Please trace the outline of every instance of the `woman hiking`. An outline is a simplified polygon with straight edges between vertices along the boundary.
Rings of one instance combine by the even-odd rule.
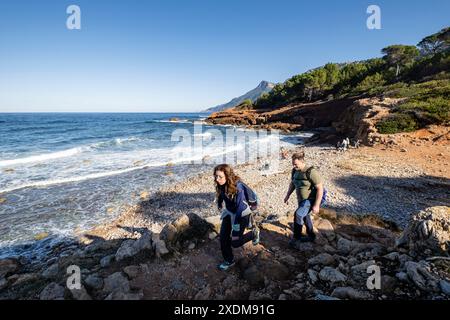
[[[254,245],[259,244],[259,230],[256,226],[251,232],[244,234],[246,228],[249,226],[251,210],[246,197],[246,186],[234,172],[231,166],[224,164],[214,167],[214,176],[216,191],[216,196],[219,210],[222,210],[221,219],[222,221],[220,233],[220,244],[224,262],[218,265],[219,269],[225,271],[235,264],[232,248],[237,248],[252,240]],[[225,202],[225,209],[223,209],[223,202]]]

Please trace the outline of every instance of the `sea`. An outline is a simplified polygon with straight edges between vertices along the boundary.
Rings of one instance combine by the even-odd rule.
[[[24,257],[30,259],[40,259],[50,252],[59,242],[73,238],[76,232],[89,229],[104,222],[110,221],[130,206],[140,201],[142,192],[151,194],[166,184],[173,184],[207,170],[211,170],[214,163],[219,163],[233,152],[253,152],[275,137],[254,135],[240,143],[227,144],[220,148],[215,133],[221,132],[224,136],[230,130],[246,130],[231,126],[214,126],[203,123],[207,114],[199,113],[0,113],[0,258],[11,257]],[[282,139],[282,143],[299,143],[293,139]],[[297,135],[298,141],[311,135]]]

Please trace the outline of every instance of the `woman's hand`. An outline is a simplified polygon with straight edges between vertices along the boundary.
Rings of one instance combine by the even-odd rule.
[[[320,209],[320,206],[319,205],[315,205],[311,208],[313,209],[311,210],[313,214],[318,214]]]

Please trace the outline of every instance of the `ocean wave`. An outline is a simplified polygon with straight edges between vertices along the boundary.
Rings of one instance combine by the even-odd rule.
[[[84,147],[77,147],[61,151],[50,153],[43,154],[22,158],[7,160],[0,161],[0,167],[5,166],[11,166],[21,164],[25,164],[29,163],[47,161],[66,157],[70,157],[79,154],[87,149]]]
[[[16,165],[32,163],[37,162],[43,162],[56,159],[74,156],[83,152],[88,152],[97,149],[114,146],[118,146],[130,142],[140,141],[141,139],[137,137],[132,136],[127,138],[115,138],[111,140],[99,142],[84,146],[81,146],[61,151],[36,155],[23,158],[4,160],[0,161],[0,167],[7,166],[12,166]],[[153,140],[151,139],[147,139],[148,141]]]
[[[244,148],[244,145],[238,144],[223,151],[205,150],[201,153],[183,158],[177,156],[176,159],[160,162],[156,162],[146,163],[139,166],[130,167],[116,170],[94,173],[82,176],[75,176],[66,178],[46,180],[27,183],[17,186],[1,189],[0,194],[14,191],[25,188],[46,187],[54,185],[78,182],[113,176],[138,170],[154,167],[161,167],[169,164],[181,164],[193,161],[201,160],[208,156],[211,157],[216,157],[225,154],[241,150]],[[171,150],[172,155],[176,152],[194,150],[189,148],[175,148]],[[184,152],[184,154],[188,154],[190,152]]]

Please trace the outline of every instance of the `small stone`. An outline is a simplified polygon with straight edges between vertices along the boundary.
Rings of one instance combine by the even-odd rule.
[[[154,242],[154,245],[155,253],[157,257],[161,257],[169,253],[169,251],[166,246],[165,242],[162,240],[158,240],[160,241]]]
[[[338,298],[334,297],[321,294],[317,294],[314,299],[317,300],[331,300],[329,301],[336,300],[341,300]]]
[[[215,232],[211,232],[208,234],[208,238],[211,240],[214,240],[217,236],[218,234]]]
[[[195,243],[191,242],[190,244],[189,242],[188,248],[189,250],[193,250],[195,247],[196,246]]]
[[[334,284],[334,283],[345,282],[347,279],[347,277],[336,269],[329,267],[325,267],[320,271],[319,276],[319,278],[324,281],[330,282]]]

